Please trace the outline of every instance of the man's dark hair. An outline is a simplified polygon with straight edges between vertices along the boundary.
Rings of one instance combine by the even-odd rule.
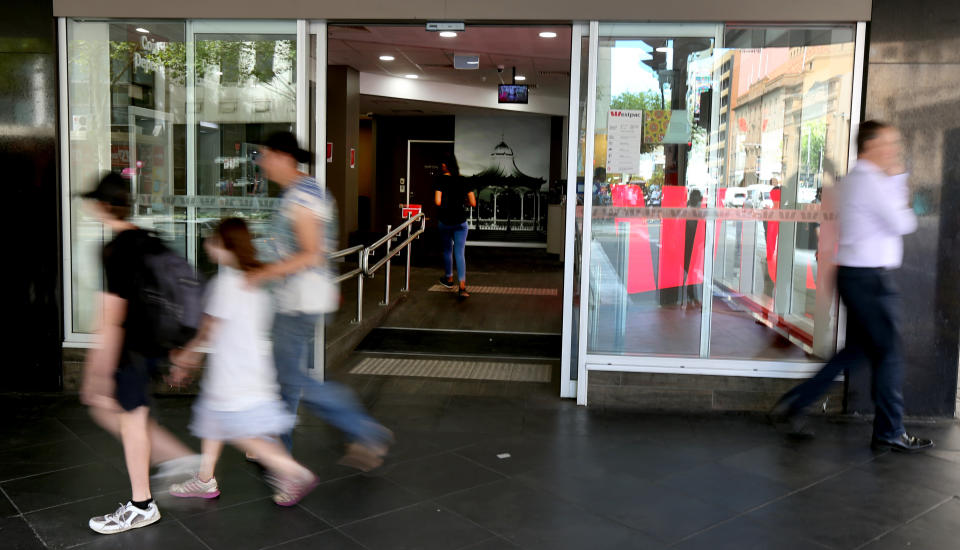
[[[867,142],[877,138],[882,131],[893,127],[889,124],[875,120],[868,120],[863,122],[859,126],[856,141],[857,151],[858,155],[863,152]]]

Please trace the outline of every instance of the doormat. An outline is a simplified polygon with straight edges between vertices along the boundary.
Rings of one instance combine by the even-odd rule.
[[[550,364],[465,361],[453,360],[432,360],[368,357],[350,370],[351,374],[457,379],[521,382],[551,382],[552,368]]]
[[[558,289],[552,288],[505,287],[497,286],[477,286],[471,285],[466,288],[472,294],[488,294],[511,295],[553,296],[558,296]],[[456,292],[456,289],[451,289],[439,284],[435,284],[428,289],[431,292]]]

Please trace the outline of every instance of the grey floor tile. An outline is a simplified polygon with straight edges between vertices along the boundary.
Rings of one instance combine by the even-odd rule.
[[[126,550],[132,548],[140,550],[205,550],[206,547],[194,534],[190,533],[180,522],[169,521],[114,535],[98,535],[90,542],[77,548],[84,550]]]
[[[47,547],[41,541],[23,518],[17,517],[0,519],[0,538],[3,548],[11,550],[41,550]]]
[[[695,535],[674,545],[670,549],[684,550],[827,550],[825,547],[791,533],[788,534],[775,528],[763,526],[741,517],[730,521]]]
[[[386,477],[421,497],[431,498],[489,483],[503,478],[503,476],[469,460],[451,453],[447,453],[401,463],[387,472]]]
[[[91,517],[112,513],[122,504],[130,499],[129,489],[107,495],[42,510],[23,515],[27,521],[49,548],[60,549],[91,542],[104,536],[96,533],[89,529],[88,522]],[[157,527],[176,521],[171,518],[163,517],[158,524],[149,528]]]
[[[522,548],[553,550],[581,548],[596,550],[634,548],[658,548],[663,546],[659,541],[645,534],[616,522],[599,516],[545,492],[534,489],[513,480],[505,480],[486,486],[477,488],[441,499],[441,503]]]
[[[839,473],[850,467],[849,465],[812,457],[801,453],[781,443],[773,443],[755,448],[730,456],[720,461],[721,463],[748,473],[765,477],[784,484],[794,489],[801,488],[833,474]]]
[[[330,525],[300,507],[283,508],[274,504],[271,499],[264,499],[183,519],[182,523],[212,549],[236,550],[257,549],[290,541],[327,530]]]
[[[494,537],[481,542],[464,547],[458,550],[518,550],[520,547],[511,543],[508,541],[500,537]]]
[[[953,499],[944,504],[886,535],[866,546],[864,550],[891,550],[895,549],[936,550],[956,547],[957,543],[960,538],[960,501]]]
[[[342,527],[342,531],[368,548],[380,550],[444,550],[461,548],[490,538],[492,534],[488,531],[434,503],[424,503],[392,512]]]
[[[422,498],[386,478],[357,475],[321,484],[306,498],[300,504],[334,526],[354,522],[385,513],[420,502]]]
[[[750,513],[747,517],[768,526],[801,536],[823,545],[836,548],[852,548],[867,542],[943,501],[947,496],[919,486],[901,484],[890,479],[865,473],[858,470],[852,470],[837,477]]]
[[[305,537],[273,547],[270,549],[283,550],[366,550],[364,547],[339,531],[331,529],[321,533]]]
[[[744,511],[790,493],[792,489],[784,484],[769,478],[748,473],[720,463],[711,463],[678,473],[660,482],[664,486],[669,487],[696,496],[701,500],[723,506],[725,508],[738,512]]]
[[[860,466],[861,470],[871,473],[879,477],[885,477],[909,484],[914,484],[930,488],[934,490],[960,496],[960,465],[952,461],[920,454],[912,454],[888,453],[871,462]]]
[[[5,482],[0,485],[9,497],[23,513],[115,492],[129,487],[129,481],[125,474],[112,467],[102,463],[95,463],[87,465]]]

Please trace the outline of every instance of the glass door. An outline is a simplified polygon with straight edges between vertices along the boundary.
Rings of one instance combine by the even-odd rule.
[[[704,324],[709,311],[709,284],[704,285],[706,243],[712,239],[705,222],[677,211],[710,207],[714,187],[708,170],[715,49],[719,25],[660,25],[598,24],[595,68],[591,72],[596,84],[591,136],[588,148],[584,207],[585,239],[583,254],[582,292],[588,293],[580,318],[586,325],[586,341],[579,343],[582,354],[625,355],[653,355],[697,357],[702,355]]]
[[[828,262],[819,270],[821,259],[835,248],[829,200],[833,183],[847,171],[853,99],[856,31],[852,25],[777,27],[694,24],[591,24],[590,35],[582,231],[583,236],[577,398],[585,404],[586,374],[588,369],[758,376],[801,376],[812,371],[836,349],[836,299]]]
[[[195,69],[188,91],[193,97],[188,99],[188,150],[193,162],[188,162],[189,200],[179,207],[186,211],[188,255],[202,273],[210,276],[217,268],[206,256],[200,244],[218,220],[229,215],[246,218],[256,239],[261,240],[267,237],[269,219],[278,203],[279,188],[268,180],[254,161],[261,142],[273,131],[297,131],[297,21],[254,22],[203,21],[187,23],[190,33],[188,61]]]

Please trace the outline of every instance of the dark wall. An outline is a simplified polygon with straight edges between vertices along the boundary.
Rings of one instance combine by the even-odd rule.
[[[889,121],[902,129],[911,174],[910,185],[914,198],[928,205],[928,212],[920,217],[917,232],[905,238],[904,264],[897,274],[902,295],[902,329],[907,366],[904,391],[907,413],[911,415],[953,415],[956,407],[958,363],[960,344],[960,215],[960,89],[960,50],[955,46],[960,38],[960,3],[935,0],[874,0],[870,28],[864,116]],[[868,370],[851,373],[848,400],[848,409],[864,412],[871,410]]]
[[[356,165],[350,167],[350,150],[359,148],[359,74],[355,69],[344,66],[329,66],[327,74],[327,141],[333,144],[333,162],[327,164],[327,187],[334,195],[338,203],[340,248],[347,248],[351,233],[357,231],[358,199],[358,172]]]
[[[0,164],[3,168],[5,192],[4,225],[6,229],[4,284],[5,351],[4,374],[0,379],[0,390],[33,391],[59,390],[61,385],[61,343],[62,339],[60,205],[57,166],[57,56],[55,23],[50,2],[17,2],[5,4],[4,16],[0,22],[0,129]]]
[[[373,234],[377,239],[385,233],[387,224],[395,226],[401,222],[399,205],[405,201],[405,194],[400,193],[400,179],[406,177],[406,165],[408,140],[454,140],[455,132],[455,116],[423,117],[376,117],[375,137],[376,141],[376,166],[375,170],[376,202],[374,206]]]

